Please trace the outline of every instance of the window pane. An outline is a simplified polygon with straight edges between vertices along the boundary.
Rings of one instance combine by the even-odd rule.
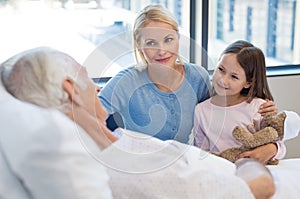
[[[149,4],[161,4],[168,8],[177,18],[180,25],[181,32],[189,36],[189,1],[187,0],[118,0],[0,0],[0,23],[1,29],[0,36],[0,63],[4,61],[11,56],[21,51],[40,46],[48,46],[65,52],[69,54],[82,64],[86,66],[90,77],[96,77],[111,76],[115,75],[118,71],[135,63],[132,51],[132,36],[131,32],[136,14],[145,6]],[[184,53],[189,53],[185,49]]]
[[[296,16],[300,10],[299,6],[300,0],[226,0],[210,1],[209,35],[208,50],[209,57],[213,60],[209,64],[209,69],[213,69],[220,53],[228,44],[238,39],[243,39],[251,42],[262,49],[265,53],[267,65],[271,66],[293,64],[300,64],[300,40],[295,36],[300,34],[299,25],[297,26]]]

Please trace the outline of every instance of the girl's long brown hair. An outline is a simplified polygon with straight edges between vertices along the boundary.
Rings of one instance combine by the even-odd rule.
[[[251,82],[251,87],[245,89],[245,88],[241,91],[241,95],[247,96],[247,101],[250,102],[256,97],[264,99],[274,100],[269,88],[266,75],[266,70],[265,57],[262,51],[249,42],[243,40],[239,40],[229,45],[222,53],[221,56],[229,53],[236,54],[237,60],[241,67],[244,69],[246,77],[247,82]]]

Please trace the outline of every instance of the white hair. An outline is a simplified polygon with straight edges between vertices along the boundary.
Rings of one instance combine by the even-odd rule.
[[[54,108],[64,112],[70,110],[71,106],[68,94],[63,90],[63,82],[68,76],[75,81],[79,67],[75,67],[75,65],[79,65],[73,58],[66,54],[56,50],[46,47],[41,47],[23,52],[11,58],[2,64],[2,69],[1,73],[3,84],[7,91],[17,98],[43,107]],[[79,86],[83,82],[79,80]]]

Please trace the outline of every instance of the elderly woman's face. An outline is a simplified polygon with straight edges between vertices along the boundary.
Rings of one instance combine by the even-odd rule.
[[[80,91],[80,95],[83,101],[84,106],[89,113],[95,116],[100,120],[98,121],[105,123],[106,120],[108,116],[108,114],[106,110],[102,105],[98,97],[98,93],[100,92],[100,87],[93,82],[88,76],[86,69],[84,67],[80,66],[79,73],[79,77],[82,82],[83,80],[83,86],[81,86]]]

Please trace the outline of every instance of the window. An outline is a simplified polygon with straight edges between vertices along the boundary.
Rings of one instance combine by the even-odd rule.
[[[180,40],[181,44],[180,53],[185,60],[189,60],[189,51],[190,47],[189,37],[190,33],[189,32],[190,28],[189,27],[190,23],[189,16],[190,18],[189,11],[190,5],[189,0],[146,0],[142,1],[138,0],[124,1],[122,1],[122,10],[128,15],[123,15],[121,21],[115,21],[115,22],[123,25],[126,24],[127,29],[119,30],[115,31],[115,34],[109,34],[109,37],[106,38],[97,43],[97,48],[88,58],[84,64],[91,70],[92,77],[100,77],[104,78],[113,76],[119,71],[123,68],[126,68],[135,64],[136,62],[133,53],[132,30],[136,14],[148,4],[160,4],[164,6],[170,10],[174,15],[177,18],[180,28],[181,39]],[[99,35],[94,35],[93,38],[100,38],[104,36],[100,33]],[[100,63],[103,67],[98,67]],[[101,64],[100,62],[96,60],[101,60]]]
[[[253,43],[264,51],[268,66],[281,66],[280,70],[295,66],[299,69],[300,59],[300,4],[300,0],[174,0],[50,0],[0,0],[0,24],[1,28],[0,39],[0,63],[4,61],[11,56],[21,51],[40,46],[49,46],[65,52],[87,67],[90,77],[94,78],[114,76],[118,71],[135,63],[132,50],[132,28],[137,12],[149,4],[161,4],[168,8],[176,17],[179,23],[181,36],[180,54],[186,61],[195,62],[213,70],[216,65],[219,54],[228,44],[238,39],[244,39]],[[204,49],[205,54],[200,49]]]
[[[189,0],[82,0],[0,0],[0,24],[1,28],[0,47],[0,63],[15,54],[28,49],[41,46],[48,46],[68,53],[87,68],[90,77],[109,77],[115,75],[118,71],[135,63],[132,51],[132,28],[136,14],[139,11],[145,6],[149,4],[161,4],[168,8],[176,17],[180,25],[180,32],[185,36],[182,38],[189,38]],[[187,49],[189,49],[189,42],[184,42],[185,49],[183,51],[185,54],[185,59],[189,57]]]
[[[0,0],[0,24],[1,28],[0,47],[0,62],[4,61],[11,56],[24,50],[41,46],[48,46],[66,52],[75,58],[79,63],[83,63],[96,48],[99,44],[113,36],[113,35],[131,28],[130,23],[132,16],[127,10],[122,8],[124,1],[100,0]],[[97,67],[104,66],[98,60]],[[89,74],[93,77],[97,74]]]
[[[208,32],[208,42],[207,49],[208,59],[207,66],[209,70],[213,70],[216,65],[218,57],[223,49],[230,43],[238,39],[243,39],[251,42],[255,45],[262,49],[266,57],[266,62],[268,67],[282,65],[280,66],[300,65],[300,39],[296,36],[300,34],[299,19],[300,21],[300,1],[298,0],[215,0],[213,1],[201,1],[205,3],[209,3]]]

